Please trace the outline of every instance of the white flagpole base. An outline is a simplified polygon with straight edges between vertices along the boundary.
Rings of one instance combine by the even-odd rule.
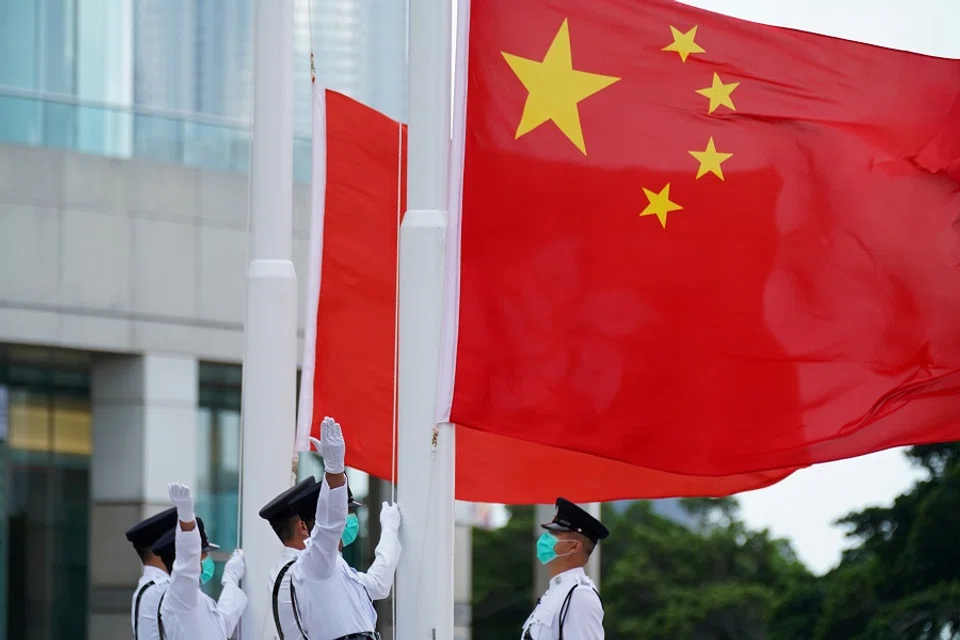
[[[445,212],[433,210],[407,211],[402,227],[400,247],[400,330],[398,492],[403,521],[401,535],[403,549],[397,575],[397,603],[396,638],[454,638],[454,567],[455,509],[454,492],[455,433],[452,425],[442,424],[435,431],[436,383],[438,378],[443,269],[446,233]]]

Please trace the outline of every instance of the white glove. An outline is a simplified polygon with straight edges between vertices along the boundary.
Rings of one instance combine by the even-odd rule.
[[[195,520],[194,503],[190,489],[188,486],[176,483],[168,484],[168,493],[172,504],[176,507],[179,521],[184,522],[191,522]]]
[[[321,439],[319,443],[315,438],[310,439],[314,446],[320,453],[323,459],[325,473],[336,474],[345,472],[345,444],[341,427],[333,418],[325,417],[321,424]]]
[[[381,530],[390,530],[395,533],[399,531],[401,520],[401,513],[398,505],[394,504],[392,505],[386,502],[383,502],[380,516]]]
[[[240,581],[242,580],[245,574],[245,561],[242,549],[236,549],[232,556],[227,562],[224,567],[222,579],[222,585],[228,585],[239,586]]]

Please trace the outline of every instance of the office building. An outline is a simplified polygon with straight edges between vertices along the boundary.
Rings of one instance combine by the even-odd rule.
[[[211,536],[228,550],[237,543],[242,326],[245,309],[253,0],[0,0],[0,638],[36,640],[129,638],[129,602],[140,567],[121,532],[134,521],[167,507],[166,482],[180,480],[193,485]],[[295,111],[294,260],[303,289],[308,252],[310,127],[309,43],[312,23],[319,81],[399,118],[406,112],[406,3],[389,0],[313,0],[295,3]],[[469,625],[469,602],[457,609]]]

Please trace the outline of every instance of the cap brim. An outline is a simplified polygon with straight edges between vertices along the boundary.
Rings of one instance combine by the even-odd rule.
[[[362,503],[355,501],[352,501],[348,502],[348,508],[358,508],[366,506]]]
[[[552,522],[539,525],[544,529],[550,531],[567,532],[573,532],[573,530],[567,527]]]
[[[204,552],[219,550],[220,546],[216,544],[210,543],[209,543],[201,550]]]

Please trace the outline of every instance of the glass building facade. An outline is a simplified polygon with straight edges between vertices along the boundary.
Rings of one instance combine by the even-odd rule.
[[[0,634],[7,638],[51,639],[86,637],[91,429],[89,358],[81,353],[0,346],[0,483],[0,499],[5,517],[0,520]]]
[[[51,148],[114,158],[136,158],[209,170],[245,173],[249,171],[253,52],[253,0],[0,0],[0,144]],[[0,638],[36,640],[86,639],[91,600],[100,596],[91,587],[92,462],[93,458],[91,379],[96,353],[0,344]],[[311,121],[310,49],[315,51],[318,83],[351,96],[395,118],[406,119],[406,2],[391,0],[295,0],[294,51],[294,178],[309,181]],[[208,524],[211,537],[228,550],[238,543],[238,491],[240,468],[240,366],[200,362],[197,410],[197,510]],[[368,562],[366,545],[356,544],[346,551],[348,562]],[[321,471],[315,455],[303,454],[301,474]],[[362,498],[366,481],[351,482],[356,495]],[[219,579],[205,587],[216,596]],[[227,552],[216,556],[219,574]]]
[[[121,158],[135,157],[207,169],[244,172],[249,171],[250,121],[252,98],[253,0],[0,0],[0,143],[50,147]],[[398,120],[406,117],[406,3],[395,0],[313,0],[295,3],[294,50],[294,174],[298,181],[309,181],[311,121],[310,50],[315,50],[318,83],[356,98]]]
[[[90,382],[92,353],[0,344],[0,513],[5,514],[0,520],[0,638],[34,640],[82,640],[87,637],[92,429]],[[217,563],[216,577],[203,588],[212,598],[219,595],[222,566],[239,542],[240,418],[241,366],[200,362],[196,434],[197,448],[196,510],[206,524],[209,537],[224,549],[213,556]],[[372,558],[367,546],[367,510],[361,510],[362,530],[359,542],[345,549],[344,556],[353,566],[365,566]],[[300,475],[318,474],[323,470],[314,453],[301,454]],[[351,473],[351,486],[359,499],[364,500],[367,482]]]

